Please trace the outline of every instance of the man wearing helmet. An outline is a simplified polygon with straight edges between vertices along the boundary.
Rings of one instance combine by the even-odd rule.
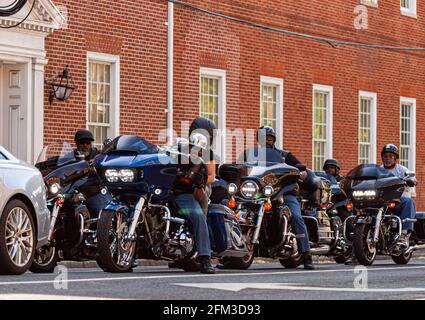
[[[383,147],[381,152],[381,156],[383,164],[382,166],[387,172],[391,173],[395,176],[401,178],[405,178],[408,174],[408,169],[398,163],[399,155],[398,149],[396,145],[392,144],[388,144]],[[407,219],[415,219],[416,215],[416,205],[415,201],[411,197],[411,191],[408,187],[400,199],[400,204],[395,208],[396,212],[402,220]],[[406,247],[410,246],[409,245],[409,238],[414,228],[413,222],[405,222],[402,226],[403,231],[400,239],[400,243]]]
[[[88,130],[84,129],[79,129],[75,134],[74,138],[76,146],[76,150],[74,152],[76,157],[79,155],[83,155],[87,161],[93,159],[97,154],[98,156],[99,152],[96,148],[91,145],[94,140],[93,134]]]
[[[298,247],[301,253],[303,254],[304,268],[308,270],[313,270],[314,268],[310,247],[307,228],[301,213],[301,207],[297,198],[291,194],[284,197],[284,203],[289,207],[292,213],[292,223],[294,231],[296,235]],[[276,139],[276,134],[274,128],[267,126],[261,126],[257,132],[257,141],[261,148],[271,149],[278,152],[268,153],[266,149],[266,161],[276,162],[274,155],[277,153],[279,158],[277,161],[296,167],[301,171],[301,178],[304,179],[307,177],[306,168],[293,154],[285,150],[281,150],[275,147]],[[245,151],[240,157],[238,161],[240,163],[248,161],[252,155],[261,157],[261,155],[253,155],[257,152],[256,148]]]
[[[200,263],[200,269],[201,273],[213,274],[215,271],[211,264],[211,247],[207,222],[205,211],[207,210],[208,202],[208,195],[206,191],[207,186],[213,182],[215,177],[215,162],[213,157],[211,156],[212,152],[209,147],[213,138],[214,123],[210,120],[205,118],[196,118],[192,123],[190,130],[189,146],[190,162],[193,166],[186,176],[177,183],[174,190],[176,202],[180,213],[184,216],[186,215],[192,224],[195,235],[195,240],[198,253],[198,259]],[[170,268],[183,268],[188,271],[196,271],[196,266],[186,264],[179,262],[168,263]],[[190,184],[184,182],[191,181]]]
[[[334,178],[335,178],[336,182],[339,182],[343,180],[343,176],[342,176],[339,174],[340,170],[340,165],[338,160],[334,159],[327,159],[324,164],[323,169],[325,173]]]

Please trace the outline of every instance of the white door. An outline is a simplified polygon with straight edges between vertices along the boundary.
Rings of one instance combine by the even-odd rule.
[[[0,121],[1,125],[0,134],[0,144],[10,151],[15,157],[27,161],[27,104],[27,73],[25,64],[11,64],[3,63],[0,67],[0,99]]]

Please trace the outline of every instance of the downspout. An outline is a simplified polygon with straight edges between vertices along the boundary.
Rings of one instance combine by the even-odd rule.
[[[173,142],[173,70],[174,38],[174,3],[168,0],[168,22],[167,24],[168,28],[167,35],[168,33],[167,50],[168,54],[167,73],[167,144],[171,145]]]

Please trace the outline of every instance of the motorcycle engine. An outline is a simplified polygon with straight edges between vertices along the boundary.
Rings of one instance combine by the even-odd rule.
[[[170,242],[169,241],[168,255],[181,258],[188,256],[193,250],[195,246],[194,236],[182,225],[178,231],[172,234]]]

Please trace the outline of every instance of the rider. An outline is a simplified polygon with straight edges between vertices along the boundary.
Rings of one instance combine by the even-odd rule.
[[[297,239],[298,247],[303,255],[304,269],[311,270],[315,269],[313,262],[311,253],[307,228],[301,213],[301,207],[299,202],[295,196],[291,195],[286,195],[284,199],[284,204],[288,206],[292,213],[292,223]],[[305,172],[305,168],[297,158],[289,151],[277,149],[275,145],[276,141],[276,134],[274,129],[269,126],[261,126],[257,132],[257,141],[261,147],[265,139],[266,144],[266,148],[270,148],[275,150],[280,154],[283,163],[299,168],[304,168],[301,172],[301,178],[304,179],[307,177],[307,173]],[[247,152],[244,152],[245,161],[247,156]]]
[[[336,182],[340,182],[343,180],[343,176],[342,176],[339,174],[340,170],[340,165],[338,160],[334,159],[327,159],[324,164],[323,167],[323,171],[327,174],[335,178]]]
[[[192,161],[195,162],[197,156],[203,158],[203,163],[199,172],[203,175],[203,179],[198,179],[194,181],[194,185],[188,186],[178,185],[176,192],[176,202],[182,215],[188,214],[195,231],[195,237],[198,253],[198,259],[200,263],[201,273],[214,274],[215,271],[211,264],[211,246],[207,222],[206,212],[208,204],[208,193],[206,192],[207,186],[213,182],[215,177],[215,168],[216,164],[212,152],[208,147],[212,140],[215,127],[214,123],[210,120],[205,118],[196,118],[192,123],[190,130],[189,147]],[[168,267],[182,267],[179,263],[171,263]],[[210,137],[209,142],[207,136],[209,135]]]
[[[88,180],[84,185],[84,189],[82,191],[86,198],[86,204],[92,216],[97,217],[102,209],[112,200],[112,196],[108,193],[106,188],[102,181],[97,174],[90,174]],[[94,137],[90,131],[84,129],[80,129],[75,134],[74,141],[75,139],[76,148],[74,151],[74,156],[77,160],[82,155],[84,156],[86,161],[92,161],[99,152],[96,148],[91,145],[94,140]]]
[[[405,178],[408,174],[408,169],[398,163],[399,156],[398,147],[393,144],[388,144],[383,147],[381,152],[381,156],[383,164],[382,166],[387,172],[391,173],[395,176],[401,178]],[[400,203],[396,206],[396,214],[399,215],[402,220],[407,219],[415,219],[416,215],[416,202],[412,199],[411,190],[408,188],[403,194],[400,199]],[[400,243],[406,247],[409,247],[409,239],[410,235],[414,229],[414,222],[405,222],[402,226],[402,233],[400,239]]]

